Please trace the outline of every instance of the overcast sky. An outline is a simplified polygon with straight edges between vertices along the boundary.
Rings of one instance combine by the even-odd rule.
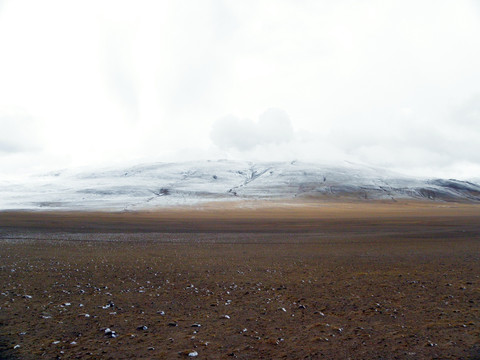
[[[170,161],[224,158],[258,160],[352,161],[396,169],[410,174],[464,178],[480,176],[480,2],[453,0],[411,1],[308,1],[304,0],[246,1],[42,1],[0,0],[0,174],[88,165],[101,166],[140,161]]]

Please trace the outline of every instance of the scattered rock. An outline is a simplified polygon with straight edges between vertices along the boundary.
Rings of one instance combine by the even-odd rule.
[[[173,327],[175,327],[179,325],[175,322],[170,322],[169,321],[168,326]]]
[[[147,326],[143,325],[139,326],[138,325],[137,330],[139,330],[145,331],[149,328]]]
[[[112,301],[108,301],[108,303],[104,306],[102,306],[102,309],[106,309],[115,307],[115,305]]]
[[[184,350],[186,351],[182,351],[177,354],[190,357],[196,357],[198,356],[198,352],[196,351]]]
[[[111,328],[106,328],[104,331],[105,335],[112,338],[116,338],[118,336],[116,332],[115,331],[110,329]]]

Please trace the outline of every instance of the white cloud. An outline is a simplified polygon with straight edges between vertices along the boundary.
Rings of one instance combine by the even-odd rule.
[[[29,115],[18,110],[14,111],[13,110],[8,112],[4,111],[0,114],[0,156],[15,153],[31,152],[39,149],[40,145],[38,137],[38,129],[37,125]]]
[[[3,120],[0,129],[0,164],[15,151],[24,151],[33,143],[38,150],[34,162],[65,166],[146,158],[172,161],[196,154],[270,159],[289,158],[323,159],[343,158],[405,169],[459,169],[454,164],[465,164],[474,173],[480,163],[479,135],[480,53],[480,14],[477,1],[349,1],[240,1],[169,2],[87,1],[76,3],[52,0],[42,1],[0,1],[0,109],[21,108],[29,115],[32,132],[24,138],[18,134],[25,120]],[[231,117],[214,122],[223,114],[237,114],[255,120],[266,108],[282,108],[290,115],[266,113],[254,121]]]
[[[258,122],[254,122],[249,119],[241,119],[234,116],[229,116],[219,119],[213,124],[211,132],[211,138],[214,144],[225,150],[234,149],[242,151],[250,150],[262,145],[284,143],[293,140],[293,129],[289,117],[283,110],[272,108],[260,115]]]

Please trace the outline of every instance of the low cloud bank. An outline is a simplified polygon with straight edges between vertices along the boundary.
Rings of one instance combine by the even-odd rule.
[[[232,115],[224,117],[218,120],[213,124],[210,136],[213,143],[220,148],[224,150],[234,149],[241,151],[248,151],[262,145],[287,143],[293,139],[294,134],[291,121],[287,113],[281,109],[271,108],[260,115],[257,122],[247,119],[241,119]]]
[[[295,160],[326,163],[337,163],[345,160],[395,170],[405,174],[432,177],[452,177],[460,179],[480,179],[480,96],[475,96],[460,104],[442,117],[433,120],[426,116],[414,111],[402,111],[383,114],[384,121],[374,122],[363,119],[359,116],[356,122],[350,121],[347,127],[342,121],[321,132],[310,129],[293,131],[292,122],[287,114],[279,109],[269,109],[259,117],[257,122],[232,116],[222,118],[215,122],[211,131],[211,139],[217,150],[216,156],[234,159],[269,161],[288,161]]]
[[[12,154],[32,151],[37,149],[39,145],[39,140],[37,134],[38,130],[36,124],[30,116],[24,114],[10,113],[0,114],[0,153]]]

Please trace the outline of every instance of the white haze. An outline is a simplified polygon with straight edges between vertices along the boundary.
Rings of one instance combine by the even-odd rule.
[[[4,1],[0,3],[0,178],[20,173],[76,166],[99,166],[150,161],[177,161],[201,159],[294,160],[333,162],[346,160],[394,169],[408,174],[480,179],[480,7],[476,1],[213,1]]]

